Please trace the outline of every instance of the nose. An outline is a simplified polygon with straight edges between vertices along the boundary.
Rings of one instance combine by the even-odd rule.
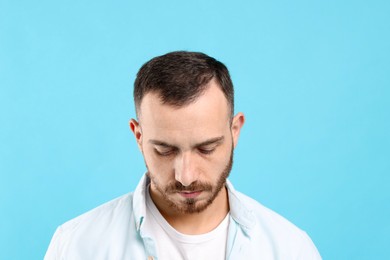
[[[181,155],[176,158],[175,165],[175,177],[176,181],[180,182],[183,186],[188,186],[190,185],[198,179],[198,175],[196,167],[195,158],[194,159],[190,152],[183,152]]]

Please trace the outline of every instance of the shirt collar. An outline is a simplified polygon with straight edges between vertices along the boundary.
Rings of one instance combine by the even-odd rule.
[[[250,229],[255,225],[256,221],[255,222],[255,217],[251,210],[247,208],[245,203],[240,198],[239,194],[234,188],[232,184],[229,180],[226,181],[226,185],[228,192],[229,201],[230,213],[231,217],[242,227],[244,231],[249,232]]]
[[[146,214],[146,192],[145,194],[148,184],[150,183],[150,179],[148,178],[146,174],[144,174],[136,188],[134,192],[133,199],[133,209],[137,231],[139,232]]]
[[[226,185],[228,192],[230,212],[231,217],[242,227],[244,231],[248,232],[255,224],[255,219],[252,212],[247,208],[243,202],[239,197],[237,192],[229,180],[227,180]],[[136,188],[134,192],[133,201],[133,209],[137,231],[139,232],[146,214],[146,191],[147,187],[150,182],[149,176],[148,178],[146,174],[144,174]]]

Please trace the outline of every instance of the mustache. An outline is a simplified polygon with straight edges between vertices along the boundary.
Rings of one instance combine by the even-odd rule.
[[[169,183],[165,190],[168,193],[185,192],[204,191],[212,191],[212,185],[211,185],[207,183],[195,182],[188,186],[185,186],[181,184],[182,183],[175,181],[177,182]]]

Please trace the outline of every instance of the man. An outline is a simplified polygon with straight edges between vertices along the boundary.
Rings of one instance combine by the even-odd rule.
[[[310,239],[305,233],[283,218],[250,198],[236,191],[227,179],[232,167],[234,149],[237,144],[240,132],[245,120],[242,113],[234,114],[234,102],[233,87],[227,68],[220,62],[202,53],[186,52],[173,52],[155,58],[146,63],[138,72],[134,88],[134,97],[138,122],[135,118],[130,121],[130,127],[145,161],[147,172],[142,178],[135,191],[105,204],[64,224],[57,229],[44,259],[223,259],[322,259]]]

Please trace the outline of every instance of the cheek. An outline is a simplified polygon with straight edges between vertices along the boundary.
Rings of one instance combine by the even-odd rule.
[[[168,176],[169,172],[172,167],[172,162],[166,158],[159,156],[154,152],[153,148],[144,148],[144,151],[143,156],[148,168],[154,175],[158,174],[160,176]]]
[[[201,165],[202,169],[203,167],[203,172],[207,173],[207,177],[211,179],[218,179],[220,174],[225,170],[227,165],[229,164],[230,156],[230,151],[228,152],[224,150],[222,150],[217,153],[214,156],[211,160],[204,161]]]
[[[233,143],[230,143],[226,144],[222,147],[221,148],[217,154],[216,153],[215,159],[218,164],[224,166],[229,162],[232,150]]]

